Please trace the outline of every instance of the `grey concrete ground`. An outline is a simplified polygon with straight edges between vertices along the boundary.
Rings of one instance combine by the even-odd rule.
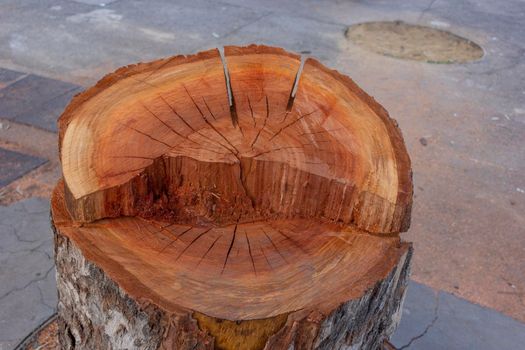
[[[1,234],[0,247],[0,349],[4,350],[11,349],[36,327],[55,312],[57,300],[53,253],[52,237],[49,224],[49,205],[48,200],[33,198],[18,202],[8,207],[0,207],[0,230]]]
[[[222,0],[143,1],[133,0],[2,0],[0,4],[0,67],[12,71],[0,71],[0,148],[48,161],[0,189],[0,204],[17,206],[22,198],[48,196],[53,184],[60,175],[53,122],[70,95],[80,86],[87,87],[106,73],[122,65],[175,54],[190,53],[227,44],[263,43],[282,47],[319,58],[324,63],[350,76],[389,110],[392,117],[398,120],[413,161],[415,188],[412,228],[402,236],[415,244],[415,257],[412,277],[415,281],[496,310],[523,322],[525,318],[525,150],[523,144],[525,137],[525,5],[524,1],[388,0],[381,1],[303,0]],[[431,64],[390,58],[369,52],[349,42],[343,35],[348,25],[375,20],[398,20],[445,29],[475,41],[485,50],[482,60],[464,64]],[[440,317],[424,336],[414,341],[410,347],[427,346],[426,339],[443,340],[471,325],[470,314],[486,319],[485,315],[465,306],[457,323]],[[487,333],[503,340],[510,337],[499,327],[488,324],[467,334]],[[14,280],[2,261],[0,291],[22,288],[24,284],[3,284]],[[46,266],[47,257],[36,251],[23,262]],[[0,246],[8,250],[12,232],[2,226]],[[40,301],[36,282],[4,299],[31,292]],[[2,298],[1,311],[14,326],[15,305],[8,311]],[[418,333],[402,333],[395,344],[401,346]],[[12,89],[32,90],[23,98],[13,100]],[[13,206],[1,209],[0,220],[14,212]],[[45,304],[35,307],[34,314],[43,315],[47,309]],[[2,259],[15,259],[15,255],[2,251]],[[455,348],[470,348],[470,343],[457,343]],[[33,249],[32,241],[20,250]],[[489,333],[489,325],[501,333]],[[439,324],[457,324],[453,329]],[[441,294],[446,301],[452,296]]]
[[[446,292],[438,291],[416,282],[411,282],[407,293],[401,322],[391,341],[399,350],[409,348],[415,350],[434,350],[443,349],[452,350],[473,349],[480,350],[503,349],[521,349],[525,343],[525,325],[505,315],[469,302]]]

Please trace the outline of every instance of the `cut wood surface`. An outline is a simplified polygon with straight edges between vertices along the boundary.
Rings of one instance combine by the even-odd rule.
[[[273,47],[225,47],[223,63],[218,49],[120,68],[74,99],[59,120],[59,141],[64,180],[57,185],[52,200],[52,217],[56,231],[57,248],[63,252],[57,259],[62,329],[73,336],[63,340],[73,347],[81,348],[85,319],[95,322],[91,311],[70,302],[78,289],[77,273],[63,264],[79,254],[95,283],[90,288],[115,288],[114,295],[134,301],[138,311],[149,305],[165,315],[183,315],[203,333],[193,343],[221,348],[286,348],[294,343],[299,348],[338,348],[359,344],[372,348],[387,338],[395,324],[408,274],[411,246],[400,241],[399,233],[409,228],[412,197],[411,166],[400,132],[385,110],[348,78],[308,58],[302,67],[300,57]],[[380,312],[357,302],[347,317],[361,320],[336,330],[341,334],[324,344],[321,338],[335,331],[325,329],[336,311],[350,301],[371,300],[380,303],[383,297],[388,308]],[[170,347],[165,339],[148,341],[159,346]],[[105,339],[93,345],[119,347]],[[312,325],[299,330],[297,325],[307,319]],[[96,320],[111,319],[107,309]],[[371,295],[378,289],[384,294]],[[172,342],[178,335],[168,335]]]

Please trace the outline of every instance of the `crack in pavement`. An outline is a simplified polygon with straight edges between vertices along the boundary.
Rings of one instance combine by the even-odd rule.
[[[2,300],[14,292],[23,290],[25,289],[34,283],[45,280],[48,276],[50,272],[55,268],[54,264],[52,264],[52,265],[46,272],[43,276],[32,280],[22,287],[17,287],[12,289],[0,296],[0,301]]]
[[[17,241],[21,243],[34,243],[39,241],[42,239],[37,239],[31,240],[22,238],[22,237],[18,231],[17,227],[10,225],[1,224],[2,226],[6,226],[11,228],[12,230],[12,232],[16,238]]]
[[[40,250],[40,249],[48,244],[51,246],[52,245],[52,241],[51,239],[47,239],[47,240],[41,242],[38,246],[31,248],[25,248],[14,250],[4,249],[4,247],[0,246],[0,251],[11,254],[24,253],[31,253],[38,252],[42,254],[47,256],[50,261],[52,258],[50,254],[48,252]]]
[[[420,22],[424,15],[431,10],[434,4],[437,0],[431,0],[431,1],[427,7],[421,11],[419,18],[418,16],[417,22]]]
[[[38,288],[40,298],[39,298],[42,305],[43,305],[52,311],[56,311],[56,307],[48,304],[45,300],[43,292],[41,287],[37,284],[36,285],[37,290]]]
[[[421,333],[411,338],[408,343],[398,348],[397,350],[401,350],[409,348],[412,344],[412,343],[421,338],[425,336],[428,332],[434,325],[437,322],[438,318],[439,298],[440,292],[438,291],[435,298],[434,316],[430,323],[429,323]]]

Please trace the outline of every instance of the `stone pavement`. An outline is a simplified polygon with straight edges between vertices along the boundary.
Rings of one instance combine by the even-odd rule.
[[[0,293],[12,292],[0,300],[1,332],[6,329],[8,340],[20,336],[14,330],[18,314],[28,320],[24,327],[29,328],[48,312],[51,300],[41,303],[39,288],[49,291],[53,288],[43,287],[48,259],[35,235],[47,236],[49,231],[31,231],[32,223],[21,224],[15,232],[9,217],[39,205],[19,201],[31,197],[47,197],[60,174],[54,121],[71,96],[118,66],[168,55],[188,53],[228,44],[261,43],[280,46],[314,57],[350,76],[389,110],[391,116],[398,120],[413,161],[415,192],[412,228],[402,236],[415,245],[413,277],[415,281],[497,310],[518,320],[525,321],[525,172],[525,89],[522,84],[525,79],[525,4],[518,0],[493,1],[413,0],[340,1],[334,0],[222,0],[152,0],[147,2],[136,0],[5,0],[0,3],[0,202],[0,242],[2,262],[0,269]],[[464,64],[431,64],[397,59],[368,52],[348,41],[344,34],[348,25],[375,20],[399,20],[448,30],[477,42],[486,51],[482,60]],[[500,341],[511,338],[498,323],[515,330],[502,315],[492,317],[461,299],[462,313],[453,313],[440,307],[454,296],[441,292],[439,312],[450,314],[438,318],[422,338],[415,339],[410,347],[432,348],[463,331],[493,348],[499,348],[486,337]],[[432,313],[423,307],[410,308],[412,285],[401,327],[414,333],[398,333],[394,339],[397,346],[402,346],[418,335]],[[21,295],[20,306],[9,306],[3,301]],[[13,277],[11,269],[3,266],[15,266],[21,269],[20,279]],[[21,231],[23,245],[14,247],[10,245]],[[450,343],[451,348],[470,348],[470,343]],[[17,258],[36,266],[31,277],[31,267],[17,264]],[[21,312],[34,301],[36,306],[29,313]],[[416,314],[416,325],[406,324]],[[506,343],[497,343],[501,349],[508,348]]]
[[[436,350],[441,349],[453,350],[474,349],[478,350],[507,349],[521,349],[525,343],[525,325],[505,315],[469,302],[446,292],[434,290],[424,285],[412,281],[409,285],[401,322],[391,341],[399,350],[406,349]]]
[[[0,156],[2,168],[0,170],[0,187],[7,185],[13,181],[46,162],[45,159],[35,157],[21,153],[12,151],[6,149],[0,148]]]
[[[0,106],[2,107],[1,116],[6,119],[20,123],[32,125],[47,130],[57,132],[56,118],[62,111],[64,107],[76,93],[80,92],[81,88],[77,85],[31,74],[23,76],[3,88],[0,98]]]
[[[55,275],[53,259],[53,241],[49,221],[49,204],[47,200],[36,198],[31,198],[13,204],[7,207],[0,207],[0,230],[1,234],[0,247],[0,349],[5,350],[11,349],[35,328],[55,312],[57,301]]]

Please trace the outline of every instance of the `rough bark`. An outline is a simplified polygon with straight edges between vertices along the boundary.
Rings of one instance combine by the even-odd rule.
[[[55,229],[55,253],[59,299],[58,308],[61,346],[65,349],[205,349],[221,348],[214,336],[205,327],[207,323],[201,315],[196,317],[190,312],[168,312],[146,300],[138,301],[128,295],[98,267],[87,260],[71,240]],[[405,244],[405,252],[394,269],[359,298],[344,303],[326,315],[313,311],[306,313],[300,311],[288,314],[281,327],[264,341],[264,349],[380,349],[396,328],[400,318],[404,295],[408,283],[412,248]],[[242,322],[234,323],[230,327],[241,327]]]
[[[60,330],[59,334],[61,346],[66,349],[213,349],[213,339],[200,330],[195,320],[189,314],[177,314],[167,313],[147,302],[141,305],[124,292],[96,266],[85,259],[79,249],[66,237],[55,230],[55,257],[57,273],[57,286],[59,297],[58,309]]]

